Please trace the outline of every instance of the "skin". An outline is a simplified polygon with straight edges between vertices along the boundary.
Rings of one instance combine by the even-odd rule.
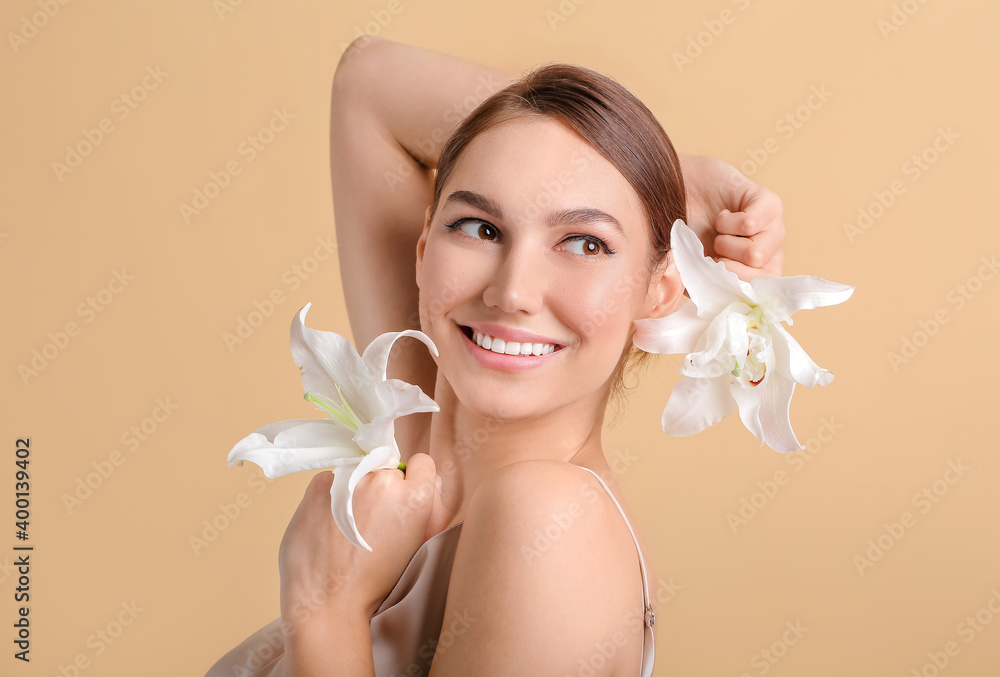
[[[441,405],[441,413],[400,419],[396,434],[408,471],[380,470],[361,480],[354,498],[356,522],[373,548],[372,554],[350,545],[336,527],[329,512],[330,472],[316,474],[288,527],[279,552],[282,615],[286,636],[282,668],[287,675],[373,674],[368,621],[423,541],[464,519],[445,611],[446,622],[466,612],[478,619],[436,655],[432,675],[491,674],[551,675],[572,672],[615,632],[623,632],[619,650],[597,675],[637,674],[642,626],[622,620],[641,606],[638,561],[632,537],[606,492],[580,465],[597,471],[624,504],[599,444],[611,373],[630,340],[632,319],[668,314],[680,304],[682,291],[670,260],[645,282],[620,284],[644,261],[648,239],[637,196],[618,171],[566,129],[549,120],[512,120],[472,141],[443,189],[444,198],[461,189],[487,196],[501,208],[503,219],[460,203],[442,203],[431,220],[428,205],[440,144],[455,127],[444,112],[481,99],[511,80],[512,75],[420,49],[372,39],[342,59],[333,87],[331,146],[335,215],[346,299],[356,346],[364,346],[381,332],[420,327],[436,341],[441,354],[436,363],[423,347],[401,351],[393,358],[389,374],[418,385]],[[743,278],[780,272],[783,231],[780,200],[716,159],[680,155],[689,199],[689,222],[712,253]],[[565,347],[539,368],[514,374],[495,372],[472,360],[456,323],[483,321],[551,336]],[[597,208],[619,221],[623,235],[603,221],[547,226],[553,210]],[[572,510],[573,521],[539,557],[524,556],[557,517]],[[599,236],[616,252],[612,257],[585,258],[579,235]],[[497,241],[483,237],[476,223],[451,232],[443,227],[459,217],[483,218],[501,234]],[[571,172],[565,187],[542,206],[539,188],[559,177]],[[371,177],[406,176],[389,190]]]

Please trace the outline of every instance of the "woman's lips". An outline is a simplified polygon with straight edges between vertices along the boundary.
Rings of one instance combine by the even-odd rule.
[[[477,332],[494,338],[498,338],[506,342],[550,344],[558,348],[564,345],[561,341],[549,336],[537,334],[524,330],[487,322],[477,322],[464,325],[472,330],[473,335]]]
[[[556,344],[553,351],[545,354],[509,354],[496,352],[492,349],[487,349],[477,344],[474,339],[476,331],[470,326],[456,325],[463,337],[463,342],[469,352],[482,366],[499,371],[510,372],[522,371],[540,366],[557,354],[564,347]]]

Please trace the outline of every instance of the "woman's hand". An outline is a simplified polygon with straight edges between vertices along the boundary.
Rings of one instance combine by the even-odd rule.
[[[313,478],[287,528],[279,548],[279,566],[281,585],[281,613],[287,632],[307,627],[338,633],[338,625],[371,617],[399,579],[406,566],[426,539],[427,526],[434,507],[440,511],[440,495],[436,488],[435,463],[428,454],[417,453],[409,458],[405,475],[397,469],[377,470],[363,477],[354,492],[353,509],[358,528],[372,548],[372,553],[360,548],[346,539],[334,521],[330,507],[330,491],[334,475],[326,470]]]
[[[704,246],[706,255],[721,261],[742,279],[748,281],[756,277],[781,275],[784,255],[781,247],[785,233],[780,198],[770,190],[754,183],[734,167],[715,158],[678,153],[686,189],[688,224],[698,235]]]

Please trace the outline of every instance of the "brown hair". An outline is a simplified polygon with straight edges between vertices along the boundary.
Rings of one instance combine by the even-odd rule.
[[[458,127],[443,148],[436,171],[431,214],[436,212],[443,187],[463,152],[474,138],[488,129],[512,119],[535,115],[552,118],[573,131],[618,169],[639,196],[649,226],[650,248],[646,273],[647,287],[653,273],[664,261],[669,248],[671,224],[677,219],[686,219],[685,191],[678,158],[665,131],[647,107],[623,86],[611,78],[586,68],[567,64],[549,64],[535,69],[482,102]],[[616,401],[623,396],[625,372],[645,364],[648,354],[631,345],[624,352],[613,377],[611,391]]]

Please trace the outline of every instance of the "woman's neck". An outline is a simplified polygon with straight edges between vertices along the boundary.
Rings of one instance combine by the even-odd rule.
[[[429,452],[435,462],[438,474],[443,478],[442,497],[444,513],[434,532],[463,520],[469,500],[481,482],[504,466],[523,460],[550,459],[599,468],[605,464],[601,443],[601,433],[607,398],[585,398],[532,419],[504,421],[484,417],[470,410],[458,398],[445,378],[439,372],[433,397],[440,407],[431,420],[429,436]]]

